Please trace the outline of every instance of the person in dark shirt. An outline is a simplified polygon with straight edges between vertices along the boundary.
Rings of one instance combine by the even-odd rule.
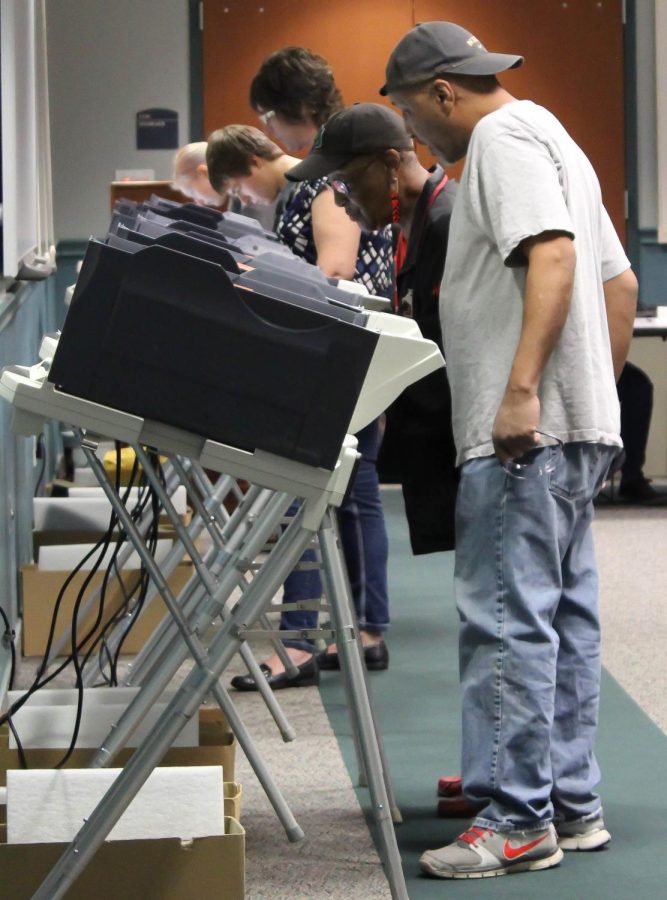
[[[449,222],[457,186],[439,167],[431,173],[420,164],[401,117],[381,104],[361,103],[335,114],[321,128],[309,157],[287,173],[288,180],[307,180],[327,176],[337,202],[363,230],[381,229],[392,223],[399,230],[396,245],[396,291],[393,304],[395,313],[414,317],[423,335],[443,347],[438,314],[438,299],[446,252]],[[457,478],[451,423],[450,395],[444,368],[408,388],[387,412],[383,447],[397,462],[409,526],[412,549],[415,554],[454,549],[454,512]],[[336,648],[331,648],[319,658],[323,668]]]

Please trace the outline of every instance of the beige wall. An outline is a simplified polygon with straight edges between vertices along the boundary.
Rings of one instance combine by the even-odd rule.
[[[55,231],[57,240],[86,240],[91,234],[103,236],[109,224],[109,189],[118,169],[153,169],[157,179],[170,178],[174,150],[136,150],[135,113],[148,107],[165,107],[179,111],[179,142],[189,141],[189,49],[187,0],[47,0],[47,29]]]

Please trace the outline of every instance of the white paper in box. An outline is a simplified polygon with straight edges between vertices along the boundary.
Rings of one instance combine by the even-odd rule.
[[[104,532],[108,529],[112,506],[101,488],[88,488],[95,493],[68,497],[36,497],[33,501],[34,528],[38,531],[47,530],[57,531],[64,530],[87,530]],[[185,487],[180,485],[172,495],[171,500],[178,514],[185,514],[187,507],[187,497]],[[137,506],[139,495],[138,488],[132,488],[125,505],[129,512]]]
[[[68,748],[72,737],[76,718],[77,691],[73,689],[40,690],[34,693],[22,707],[11,717],[24,749]],[[76,747],[80,749],[97,749],[140,689],[132,687],[85,688],[80,727]],[[127,747],[135,747],[146,738],[174,693],[166,692],[144,715],[141,722],[127,742]],[[193,716],[186,723],[173,743],[175,747],[194,747],[199,745],[199,725],[197,716]],[[10,706],[24,694],[20,691],[12,691],[7,693],[7,702]],[[16,741],[10,729],[9,736],[9,749],[16,749]]]
[[[77,567],[93,548],[95,544],[66,544],[64,545],[44,545],[39,547],[36,563],[41,571],[70,571]],[[157,565],[161,566],[173,546],[173,541],[164,539],[157,541],[154,558]],[[137,553],[133,551],[123,566],[122,571],[133,570],[138,570],[142,564]],[[110,544],[103,557],[99,562],[99,569],[104,572],[107,568],[116,550],[115,545]],[[81,566],[81,571],[88,571],[98,564],[99,555],[99,551],[91,555]]]
[[[179,838],[183,840],[224,834],[224,801],[222,768],[218,766],[158,767],[150,775],[108,836],[108,840]],[[59,770],[8,770],[7,775],[7,843],[37,843],[70,842],[123,769],[63,769]]]

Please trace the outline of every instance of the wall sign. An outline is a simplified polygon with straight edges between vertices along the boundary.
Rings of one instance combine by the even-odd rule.
[[[140,110],[136,115],[137,149],[177,149],[179,145],[178,140],[178,112],[174,110],[159,108]]]

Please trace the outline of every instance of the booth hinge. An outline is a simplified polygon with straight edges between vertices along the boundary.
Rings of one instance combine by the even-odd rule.
[[[199,9],[198,13],[199,17],[199,30],[203,32],[204,28],[204,4],[203,0],[200,0],[199,5]]]

